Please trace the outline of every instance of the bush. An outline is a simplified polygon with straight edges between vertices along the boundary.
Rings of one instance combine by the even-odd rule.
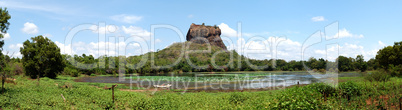
[[[364,76],[365,79],[371,82],[375,81],[384,82],[388,81],[389,80],[391,76],[385,72],[384,72],[374,71],[376,72],[368,73]]]
[[[290,68],[289,71],[294,71],[294,69],[292,68]]]
[[[388,70],[391,76],[398,77],[402,77],[402,65],[396,65],[398,66],[390,65]]]
[[[360,96],[361,94],[361,90],[362,90],[360,86],[358,86],[355,82],[350,81],[343,83],[339,84],[339,89],[341,93],[341,95],[348,98],[349,101],[351,97],[356,96]]]
[[[312,90],[308,88],[302,87],[293,87],[295,88],[290,88],[285,90],[276,96],[273,102],[266,106],[270,107],[272,107],[268,109],[291,109],[289,110],[298,109],[331,109],[331,107],[321,103],[324,103],[320,100],[316,100],[319,99],[323,96],[317,92]]]
[[[22,64],[18,63],[20,64],[15,64],[14,73],[16,75],[22,75],[23,73],[23,69]]]
[[[321,73],[325,73],[327,71],[324,69],[319,69],[318,72]]]
[[[234,104],[240,104],[244,102],[244,101],[248,99],[247,95],[246,97],[244,93],[231,93],[229,97],[229,101]]]
[[[312,83],[314,84],[310,84],[308,87],[312,89],[317,91],[318,92],[319,92],[324,95],[328,96],[335,93],[336,91],[337,90],[333,87],[324,83]]]
[[[69,75],[73,77],[77,77],[82,73],[76,69],[68,67],[65,67],[63,73],[65,75]]]

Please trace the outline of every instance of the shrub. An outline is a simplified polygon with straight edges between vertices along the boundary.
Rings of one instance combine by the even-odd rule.
[[[241,93],[231,93],[229,97],[229,101],[234,104],[240,104],[244,102],[244,101],[248,99],[246,95],[245,97],[245,94]]]
[[[314,84],[310,84],[308,87],[312,89],[317,91],[318,92],[319,92],[324,95],[328,96],[335,93],[336,91],[337,90],[333,87],[324,83],[312,83]]]
[[[355,82],[349,81],[348,82],[342,83],[339,84],[339,89],[341,93],[341,95],[348,98],[349,101],[351,97],[356,96],[360,96],[361,94],[361,90],[362,90],[360,86],[358,86]]]
[[[311,89],[303,87],[297,88],[299,87],[293,87],[295,88],[290,88],[285,90],[279,94],[275,98],[273,102],[266,106],[271,107],[268,109],[291,109],[289,110],[298,109],[330,109],[331,107],[327,105],[321,104],[324,103],[320,100],[316,100],[319,99],[323,96],[322,95],[315,91],[312,91]]]
[[[372,82],[374,81],[385,82],[389,80],[391,76],[385,72],[382,72],[376,71],[374,72],[365,74],[364,78],[369,81]]]
[[[319,69],[318,72],[321,73],[325,73],[327,71],[324,69]]]
[[[391,76],[402,77],[402,65],[399,65],[395,66],[391,64],[392,65],[390,65],[388,70]]]
[[[65,67],[63,73],[63,74],[72,76],[73,77],[77,77],[82,73],[76,69],[68,67]]]
[[[319,71],[316,69],[311,70],[314,72],[315,72]]]
[[[18,63],[20,64],[15,64],[14,73],[16,75],[22,75],[23,73],[23,69],[22,64]]]
[[[289,71],[294,71],[294,69],[292,68],[290,68]]]

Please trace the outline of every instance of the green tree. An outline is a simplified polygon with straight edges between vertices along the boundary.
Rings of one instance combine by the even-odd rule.
[[[0,33],[1,31],[0,35],[0,39],[3,39],[4,37],[3,33],[7,33],[7,31],[9,27],[10,23],[9,24],[9,19],[12,17],[8,14],[7,8],[2,9],[4,8],[0,7]],[[4,84],[6,76],[6,63],[5,59],[6,59],[4,55],[2,54],[4,42],[4,40],[0,40],[0,68],[1,66],[0,71],[1,72],[0,75],[2,72],[1,78],[2,76],[2,91],[4,88]]]
[[[337,60],[338,62],[339,70],[342,71],[348,71],[353,70],[352,61],[351,59],[343,56],[339,56]]]
[[[376,60],[381,68],[386,70],[393,76],[402,76],[402,41],[400,42],[396,42],[395,41],[394,46],[389,46],[379,50],[377,53],[376,58]]]
[[[364,61],[364,56],[362,55],[357,55],[356,60],[355,58],[356,63],[355,67],[361,71],[363,72],[367,70],[367,65],[368,67],[367,62]]]
[[[383,68],[388,69],[390,64],[394,65],[398,65],[402,64],[402,41],[400,42],[395,42],[394,46],[389,46],[379,50],[377,53],[376,58],[379,63],[382,69]]]
[[[377,59],[371,58],[368,62],[367,60],[368,70],[373,70],[377,69],[379,64],[378,63],[376,60]]]
[[[56,78],[57,74],[63,70],[65,66],[63,60],[59,47],[53,42],[49,39],[40,35],[39,36],[31,38],[32,42],[28,40],[23,43],[23,47],[20,48],[20,51],[23,56],[22,61],[25,72],[26,75],[31,77],[32,78],[38,78],[38,83],[40,77],[43,77]]]

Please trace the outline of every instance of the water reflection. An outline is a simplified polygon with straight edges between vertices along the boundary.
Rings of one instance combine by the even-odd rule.
[[[124,81],[119,81],[119,77],[105,76],[89,77],[85,77],[75,80],[81,82],[87,82],[110,83],[116,83],[129,84],[135,87],[140,87],[148,89],[152,89],[153,85],[170,84],[172,85],[171,89],[199,90],[231,90],[254,89],[279,89],[281,88],[299,84],[309,84],[317,82],[325,82],[336,83],[338,77],[349,77],[360,76],[356,73],[343,73],[339,75],[337,74],[310,74],[306,72],[284,72],[266,73],[260,72],[258,73],[223,73],[215,74],[195,73],[182,75],[170,76],[136,76],[126,77]]]

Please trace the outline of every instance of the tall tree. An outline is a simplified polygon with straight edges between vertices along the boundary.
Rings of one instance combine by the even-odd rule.
[[[375,58],[371,58],[368,62],[367,60],[368,70],[373,70],[377,69],[379,64],[378,65],[378,61],[377,63]]]
[[[379,63],[382,69],[383,68],[388,69],[391,64],[395,66],[397,65],[401,65],[402,63],[402,41],[400,42],[396,42],[395,41],[394,46],[389,46],[379,50],[377,53],[376,58]]]
[[[364,56],[362,55],[357,55],[356,60],[355,58],[356,64],[357,65],[355,65],[357,69],[358,69],[363,72],[367,70],[367,62],[364,61]]]
[[[26,75],[31,77],[32,78],[37,78],[39,83],[39,78],[42,77],[56,78],[57,73],[63,71],[64,67],[65,67],[62,56],[60,53],[60,50],[58,46],[53,42],[49,39],[40,35],[39,36],[31,38],[32,42],[28,40],[23,43],[23,47],[20,48],[20,51],[23,56],[22,61]]]
[[[395,42],[393,46],[389,46],[379,50],[377,53],[376,57],[376,61],[379,63],[380,67],[381,68],[386,70],[393,76],[402,76],[402,41],[400,42]]]
[[[0,36],[0,67],[1,67],[0,70],[1,74],[0,72],[2,79],[2,92],[4,89],[4,84],[6,76],[6,69],[5,71],[6,64],[5,57],[2,53],[3,50],[4,40],[1,40],[4,38],[4,34],[8,32],[7,31],[9,27],[10,23],[9,24],[9,19],[11,19],[11,17],[8,12],[6,8],[2,9],[4,8],[0,7],[0,33],[1,31]]]
[[[351,59],[344,56],[339,56],[337,60],[338,62],[339,70],[342,71],[348,71],[353,70],[352,64],[352,60]]]

